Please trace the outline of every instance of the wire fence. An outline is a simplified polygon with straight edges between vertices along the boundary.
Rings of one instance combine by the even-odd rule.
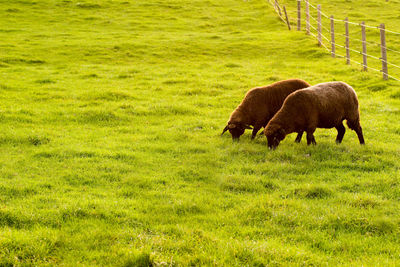
[[[398,38],[400,33],[385,29],[385,25],[383,23],[376,27],[364,24],[364,22],[358,23],[350,21],[346,17],[344,20],[336,19],[332,16],[329,16],[321,11],[321,5],[314,5],[308,0],[297,0],[297,10],[288,10],[285,6],[281,7],[277,0],[267,0],[271,4],[280,18],[288,27],[290,31],[293,26],[297,26],[297,30],[305,29],[307,34],[317,39],[318,45],[324,48],[334,57],[342,58],[346,59],[347,64],[354,63],[362,66],[365,71],[370,70],[382,73],[382,76],[386,81],[389,77],[400,82],[400,78],[389,74],[388,65],[394,70],[400,69],[400,64],[396,64],[387,60],[388,52],[395,54],[400,54],[400,51],[393,48],[389,48],[386,41],[386,35],[390,34]],[[341,55],[337,50],[345,52],[345,55]],[[305,10],[302,10],[302,1],[304,6]],[[353,45],[350,49],[350,41]],[[353,36],[362,36],[357,38]],[[344,45],[338,44],[342,42]],[[374,62],[369,62],[369,59]]]

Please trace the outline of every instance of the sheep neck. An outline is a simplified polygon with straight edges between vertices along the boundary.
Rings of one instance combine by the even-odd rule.
[[[235,121],[240,122],[246,124],[251,124],[249,116],[247,115],[249,110],[241,105],[239,105],[236,109],[231,119]]]
[[[286,134],[292,133],[296,131],[296,122],[292,119],[295,118],[296,118],[296,114],[293,113],[295,112],[291,112],[288,110],[282,109],[277,113],[275,122],[283,129],[285,130]]]

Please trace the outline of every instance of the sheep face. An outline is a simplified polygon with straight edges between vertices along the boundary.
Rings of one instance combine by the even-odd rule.
[[[279,144],[285,137],[286,135],[285,130],[277,126],[275,127],[269,127],[269,129],[266,129],[265,135],[266,135],[268,143],[268,147],[271,149],[276,149],[276,148]]]
[[[252,129],[250,126],[241,124],[242,123],[232,123],[230,121],[223,131],[221,135],[226,131],[229,130],[230,133],[232,137],[233,141],[238,141],[240,137],[244,132],[247,129]]]
[[[244,132],[246,130],[242,126],[233,124],[229,124],[231,125],[228,125],[229,131],[231,133],[233,141],[238,141],[240,137]],[[230,128],[231,127],[233,128]]]

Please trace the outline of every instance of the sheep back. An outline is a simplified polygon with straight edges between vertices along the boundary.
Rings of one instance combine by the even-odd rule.
[[[343,82],[329,82],[318,84],[305,89],[299,90],[289,95],[285,100],[281,108],[270,121],[265,129],[264,134],[268,137],[275,136],[280,140],[284,139],[284,135],[294,132],[306,131],[308,135],[308,140],[310,137],[314,144],[315,140],[312,135],[316,128],[330,128],[337,127],[341,133],[340,142],[344,131],[342,121],[347,120],[348,126],[357,132],[361,143],[363,143],[362,131],[359,121],[360,118],[358,101],[356,93],[351,86]]]
[[[303,122],[301,126],[323,128],[331,128],[336,126],[344,120],[342,119],[355,120],[359,119],[358,101],[357,96],[353,88],[344,82],[328,82],[312,86],[306,89],[300,90],[288,96],[283,105],[281,114],[289,113],[293,114],[289,118],[294,121]],[[303,127],[303,130],[308,130]],[[280,114],[277,118],[282,116]]]
[[[311,86],[306,82],[299,79],[290,79],[277,82],[267,86],[254,88],[248,91],[241,103],[232,113],[228,122],[228,123],[235,123],[251,125],[260,125],[260,127],[265,126],[272,117],[281,107],[286,97],[293,92],[300,89]]]

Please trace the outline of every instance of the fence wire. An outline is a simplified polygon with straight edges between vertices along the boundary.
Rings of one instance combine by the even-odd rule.
[[[388,74],[388,73],[382,71],[354,60],[345,56],[338,54],[326,46],[323,41],[327,41],[333,47],[343,48],[354,53],[370,58],[374,59],[391,66],[400,69],[400,66],[378,57],[338,44],[337,42],[333,43],[330,38],[324,35],[324,31],[332,34],[331,30],[322,24],[322,17],[334,22],[347,23],[350,25],[362,26],[369,29],[379,30],[377,31],[383,30],[387,33],[398,35],[400,35],[400,33],[381,28],[380,26],[376,27],[368,25],[345,20],[336,19],[327,15],[308,1],[308,5],[315,10],[322,16],[320,21],[310,14],[310,8],[308,15],[309,18],[317,23],[317,27],[321,25],[321,31],[319,32],[317,28],[313,26],[310,20],[307,21],[306,16],[301,16],[300,23],[305,20],[305,24],[309,30],[308,33],[312,36],[318,39],[318,43],[330,53],[334,56],[348,59],[349,61],[375,71],[380,72],[395,80],[400,81],[400,79]],[[352,34],[333,33],[336,38],[338,36],[347,38],[349,40],[380,48],[400,55],[400,51],[383,46],[379,43],[371,41],[366,41],[351,37]],[[296,23],[298,11],[288,10],[286,8],[286,13],[294,16],[292,18],[288,18],[289,24]],[[278,13],[279,3],[273,0],[267,0],[274,7],[276,12],[282,21],[286,24],[286,20]],[[297,0],[300,1],[306,2],[306,0]],[[316,31],[315,34],[311,31]]]

